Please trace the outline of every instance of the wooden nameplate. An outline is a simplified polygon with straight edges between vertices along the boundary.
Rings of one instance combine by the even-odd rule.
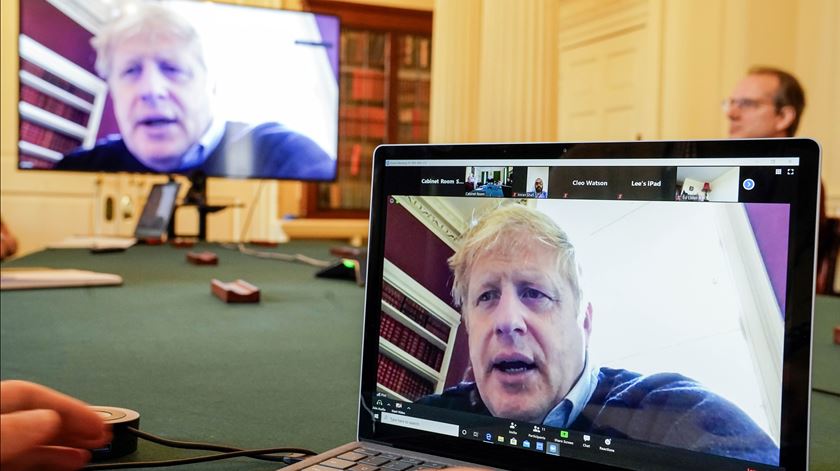
[[[245,281],[240,279],[235,281],[226,283],[216,279],[211,279],[211,290],[213,294],[226,303],[256,303],[260,301],[260,290],[256,287]]]
[[[84,287],[121,285],[124,281],[119,275],[107,273],[101,273],[83,270],[69,269],[29,268],[12,268],[0,270],[0,290],[36,289],[42,288]]]
[[[208,251],[202,252],[190,252],[186,254],[187,261],[196,265],[218,265],[218,258],[216,254]]]

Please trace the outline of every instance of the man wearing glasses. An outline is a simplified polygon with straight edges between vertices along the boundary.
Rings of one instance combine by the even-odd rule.
[[[730,98],[723,102],[724,110],[729,120],[729,135],[733,138],[761,138],[794,136],[805,106],[805,97],[802,87],[794,76],[782,70],[769,67],[753,67],[748,71],[748,75],[737,84]]]
[[[729,134],[731,138],[756,138],[791,137],[795,135],[805,104],[804,90],[794,76],[782,70],[769,67],[752,67],[746,76],[737,84],[730,97],[723,102],[723,108],[729,120]],[[831,290],[831,282],[829,274],[834,270],[830,254],[839,243],[837,224],[832,229],[826,216],[825,199],[825,189],[823,184],[821,190],[819,220],[820,238],[818,245],[818,263],[816,289],[817,293],[825,293]]]

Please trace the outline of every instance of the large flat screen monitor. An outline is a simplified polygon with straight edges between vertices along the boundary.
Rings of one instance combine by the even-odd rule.
[[[335,179],[338,130],[338,65],[339,21],[335,16],[192,1],[130,2],[55,0],[20,0],[20,35],[19,168],[88,171],[156,173],[245,178],[261,178],[330,181]]]

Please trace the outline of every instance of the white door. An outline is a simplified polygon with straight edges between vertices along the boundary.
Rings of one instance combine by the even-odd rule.
[[[650,116],[656,112],[655,96],[650,96],[649,87],[645,85],[646,75],[656,74],[656,70],[646,74],[645,66],[649,61],[643,48],[647,37],[644,26],[610,35],[561,50],[560,59],[559,121],[559,135],[561,140],[574,141],[654,139]]]

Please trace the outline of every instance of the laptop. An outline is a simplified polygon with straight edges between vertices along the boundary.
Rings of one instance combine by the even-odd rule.
[[[820,151],[816,142],[805,139],[710,141],[429,145],[382,145],[374,153],[357,440],[283,470],[403,470],[436,469],[455,465],[508,470],[573,469],[687,470],[807,470],[812,317]],[[478,191],[485,182],[506,182],[510,194]]]
[[[48,248],[57,249],[76,249],[83,248],[98,252],[108,252],[125,250],[135,245],[137,241],[160,240],[166,235],[175,209],[180,183],[172,182],[154,184],[151,189],[135,228],[133,236],[74,235],[59,241],[48,244]]]
[[[135,228],[134,237],[141,240],[148,239],[161,239],[167,234],[169,225],[176,206],[178,193],[180,186],[179,182],[169,181],[171,182],[154,184],[151,189],[147,200],[145,204],[140,217]]]

